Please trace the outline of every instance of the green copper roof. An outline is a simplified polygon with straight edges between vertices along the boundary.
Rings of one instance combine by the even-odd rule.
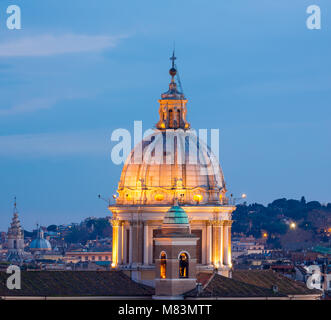
[[[163,224],[189,224],[189,222],[188,217],[186,213],[180,206],[174,205],[175,206],[171,207],[165,215]]]
[[[314,251],[318,253],[325,254],[331,254],[331,248],[320,246],[315,246],[313,250]]]

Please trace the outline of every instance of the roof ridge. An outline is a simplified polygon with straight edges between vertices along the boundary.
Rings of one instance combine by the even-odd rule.
[[[214,278],[216,273],[217,272],[213,272],[211,276],[204,286],[201,288],[204,290]]]

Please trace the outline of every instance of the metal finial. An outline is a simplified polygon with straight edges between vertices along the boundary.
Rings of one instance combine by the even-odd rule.
[[[175,68],[175,61],[177,58],[175,56],[175,48],[173,51],[172,57],[169,59],[172,60],[172,68]]]
[[[15,195],[14,198],[14,210],[13,208],[14,213],[17,213],[17,200]]]

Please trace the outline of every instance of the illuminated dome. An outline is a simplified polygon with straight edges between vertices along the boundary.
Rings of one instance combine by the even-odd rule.
[[[208,203],[221,203],[226,190],[224,179],[221,168],[217,159],[212,153],[207,145],[198,139],[194,131],[178,129],[176,130],[156,131],[145,139],[134,148],[127,159],[122,171],[118,189],[119,196],[117,200],[117,204],[173,204],[174,198],[177,198],[181,205],[185,204]]]
[[[116,205],[172,205],[176,198],[180,205],[205,204],[224,204],[226,191],[223,174],[218,160],[207,145],[197,137],[195,131],[190,129],[190,125],[186,120],[187,109],[186,105],[188,101],[183,94],[180,83],[178,88],[175,78],[178,73],[174,63],[176,58],[173,53],[170,74],[172,78],[167,91],[161,95],[159,110],[159,120],[154,131],[141,142],[136,145],[129,155],[123,168],[117,191],[119,195],[116,201]]]
[[[128,155],[123,167],[117,190],[118,194],[113,196],[117,203],[109,202],[109,209],[112,215],[110,221],[112,225],[112,267],[121,270],[129,270],[134,281],[155,287],[159,277],[166,281],[170,274],[180,274],[175,271],[180,265],[180,261],[187,261],[190,254],[191,270],[211,273],[216,271],[225,276],[229,276],[232,265],[231,260],[231,235],[232,213],[237,207],[230,204],[226,196],[226,188],[222,171],[217,155],[219,151],[207,146],[207,130],[194,131],[187,120],[187,100],[182,88],[177,67],[174,62],[176,58],[173,52],[170,72],[171,80],[168,89],[160,96],[158,109],[159,117],[154,130],[149,130],[141,137],[134,136],[134,147]],[[127,143],[123,137],[113,155],[117,153],[120,159],[126,150]],[[211,147],[218,146],[218,138],[212,134],[217,133],[212,130],[210,135]],[[160,272],[161,261],[165,257],[170,273],[165,272],[165,264]],[[183,286],[177,280],[169,286],[174,290],[178,286]],[[193,287],[197,284],[189,272]]]

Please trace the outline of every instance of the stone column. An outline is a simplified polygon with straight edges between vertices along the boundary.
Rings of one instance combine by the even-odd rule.
[[[229,221],[225,221],[224,224],[224,235],[223,239],[224,243],[223,249],[224,247],[224,254],[223,261],[225,266],[229,266],[231,262],[229,258],[230,252],[231,254],[231,250],[229,250],[229,239],[231,236],[231,235],[229,236]],[[231,246],[231,243],[230,244]]]
[[[214,220],[212,223],[212,262],[215,267],[217,264],[217,230],[216,225]]]
[[[232,222],[234,221],[228,221],[228,263],[229,267],[232,267],[232,251],[231,244],[232,246],[231,241],[231,234]]]
[[[112,231],[113,236],[112,241],[112,266],[115,267],[116,267],[118,263],[119,239],[119,229],[120,221],[116,219],[113,219],[110,221],[112,225]]]
[[[207,265],[211,265],[212,263],[212,246],[213,248],[212,241],[212,227],[210,222],[207,222],[207,226],[206,239],[206,247],[207,251],[206,258],[207,262],[206,260]]]
[[[118,264],[120,264],[121,266],[123,259],[123,226],[122,222],[119,223],[118,232]]]
[[[148,239],[149,240],[148,243],[149,243],[148,246],[149,254],[148,258],[149,258],[148,262],[149,264],[153,264],[153,229],[150,225],[148,232],[149,230]]]
[[[220,235],[221,242],[220,251],[220,265],[224,266],[224,221],[221,222]]]
[[[133,252],[132,248],[133,242],[133,229],[132,222],[130,222],[129,229],[129,245],[128,243],[129,247],[129,264],[132,264],[133,258]]]
[[[133,244],[134,258],[133,260],[136,264],[141,265],[143,264],[144,256],[143,249],[144,251],[144,233],[143,235],[144,227],[142,221],[137,221],[135,227],[135,232],[133,240],[134,241]]]
[[[123,241],[122,244],[123,253],[122,255],[123,259],[123,264],[127,264],[128,263],[127,250],[129,243],[127,243],[127,227],[126,229],[124,222],[122,225],[123,230],[122,233],[122,237]]]
[[[223,264],[222,255],[223,251],[222,249],[223,239],[222,234],[223,236],[223,228],[222,221],[218,221],[218,264],[220,268]]]
[[[144,224],[144,251],[143,249],[144,255],[143,264],[146,265],[150,264],[149,263],[149,228],[147,222],[147,220]]]
[[[222,243],[221,234],[221,221],[217,221],[219,220],[213,222],[213,263],[217,268],[221,266],[222,264],[221,256],[221,252],[222,246],[221,248]]]

